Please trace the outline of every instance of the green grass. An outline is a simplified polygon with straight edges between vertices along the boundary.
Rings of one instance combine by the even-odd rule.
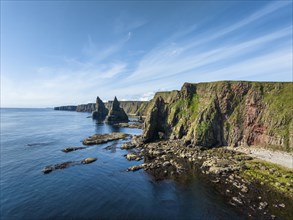
[[[259,160],[251,160],[249,161],[245,161],[245,165],[250,169],[245,170],[243,174],[246,178],[250,179],[252,178],[264,183],[265,183],[273,189],[283,192],[287,193],[289,196],[293,198],[293,171],[291,170],[275,164]],[[280,186],[279,184],[275,183],[280,183]]]

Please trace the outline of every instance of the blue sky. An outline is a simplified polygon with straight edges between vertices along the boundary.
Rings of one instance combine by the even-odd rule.
[[[284,81],[292,81],[292,1],[135,1],[29,1],[1,1],[1,107],[47,107],[94,102],[97,95],[104,100],[112,99],[115,95],[121,100],[149,100],[156,91],[180,89],[184,82],[201,82],[223,80]]]

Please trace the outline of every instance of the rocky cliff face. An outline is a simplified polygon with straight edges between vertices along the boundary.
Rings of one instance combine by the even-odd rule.
[[[77,106],[61,106],[57,107],[54,107],[54,110],[69,111],[76,111]]]
[[[185,83],[180,91],[165,92],[157,93],[151,102],[145,124],[144,137],[146,141],[151,141],[159,139],[182,139],[188,144],[209,147],[224,146],[255,145],[289,151],[293,151],[293,83],[255,82],[238,82],[226,81],[224,82],[200,83],[197,84]]]
[[[96,103],[89,103],[87,104],[82,104],[77,106],[76,111],[79,112],[91,112],[95,111],[96,105]]]
[[[115,97],[110,110],[109,113],[106,118],[106,122],[111,123],[128,122],[128,117],[124,110],[120,107],[120,103],[118,101],[116,97]]]
[[[147,112],[146,107],[148,103],[147,101],[120,101],[120,106],[127,114],[139,116],[142,115],[146,115]],[[108,101],[105,105],[107,109],[110,109],[113,103],[113,101]]]
[[[149,105],[148,106],[149,102],[147,101],[122,101],[121,100],[120,105],[127,114],[139,116],[145,116],[147,113]],[[55,107],[54,110],[64,110],[69,111],[88,112],[92,112],[96,111],[97,105],[96,107],[96,103],[91,103],[87,104],[83,104],[76,106],[63,106]],[[110,110],[113,103],[113,101],[109,101],[105,103],[104,104],[105,108],[109,110]]]
[[[98,97],[97,96],[96,103],[96,107],[94,112],[93,110],[92,117],[92,118],[98,120],[98,121],[102,121],[105,120],[106,117],[109,111],[108,110],[105,106],[102,100]]]

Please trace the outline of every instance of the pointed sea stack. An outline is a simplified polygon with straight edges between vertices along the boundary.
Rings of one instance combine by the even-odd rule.
[[[120,104],[116,97],[115,97],[113,102],[109,113],[107,117],[106,118],[106,122],[111,123],[115,123],[126,122],[130,121],[128,119],[128,117],[124,110],[120,106]]]
[[[108,113],[108,109],[105,106],[102,100],[98,97],[97,96],[96,103],[96,109],[92,114],[92,118],[100,121],[106,120],[105,119]]]

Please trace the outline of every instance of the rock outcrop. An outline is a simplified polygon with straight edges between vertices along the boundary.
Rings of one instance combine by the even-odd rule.
[[[180,91],[164,92],[157,93],[151,102],[146,120],[144,126],[144,138],[146,142],[162,139],[182,139],[188,144],[195,146],[213,147],[222,146],[245,146],[253,145],[289,151],[293,151],[293,83],[269,82],[222,81],[224,82],[199,83],[197,84],[185,83]]]
[[[111,132],[113,133],[97,134],[96,134],[87,138],[83,140],[83,144],[86,145],[92,145],[101,144],[116,140],[122,139],[126,139],[126,138],[131,136],[128,134],[117,132]]]
[[[110,110],[109,113],[106,118],[106,122],[111,123],[129,122],[128,118],[127,114],[125,112],[120,106],[120,104],[116,97],[115,97]]]
[[[96,102],[96,109],[92,114],[92,118],[98,120],[98,121],[102,121],[105,120],[106,117],[108,113],[108,109],[107,109],[102,101],[99,97],[97,97]]]

